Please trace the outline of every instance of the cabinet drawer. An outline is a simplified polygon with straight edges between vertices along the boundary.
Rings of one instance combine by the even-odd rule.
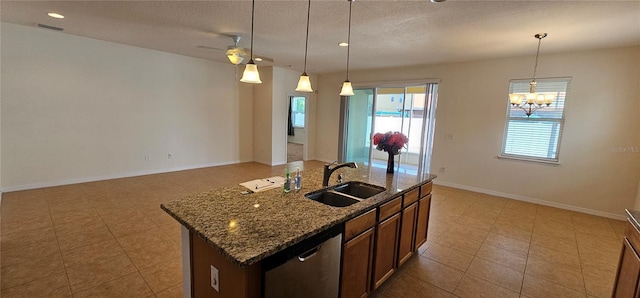
[[[390,216],[400,211],[401,209],[401,205],[402,201],[400,197],[394,199],[389,202],[384,204],[379,207],[380,212],[379,216],[379,220],[380,222],[384,220]]]
[[[429,182],[421,186],[420,187],[420,198],[425,197],[431,193],[432,189],[432,182]]]
[[[419,194],[419,188],[417,188],[415,189],[410,191],[404,194],[403,207],[404,208],[405,208],[418,200]]]
[[[346,222],[345,227],[345,235],[344,240],[345,242],[376,224],[376,215],[375,208],[357,217]]]

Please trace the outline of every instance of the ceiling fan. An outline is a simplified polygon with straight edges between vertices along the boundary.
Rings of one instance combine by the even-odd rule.
[[[238,35],[231,35],[221,34],[229,37],[233,39],[234,44],[227,47],[225,54],[230,62],[235,65],[243,64],[248,56],[249,57],[251,53],[251,49],[240,47],[238,44],[242,37]],[[262,57],[256,56],[253,60],[258,61],[273,62],[273,58]],[[208,49],[221,51],[225,50],[219,48],[202,45],[199,45],[198,48]]]
[[[227,51],[225,53],[230,62],[235,65],[241,64],[245,59],[246,57],[250,56],[250,49],[248,52],[247,50],[243,48],[238,46],[239,40],[240,42],[241,37],[237,35],[233,35],[230,37],[234,40],[234,45],[230,46],[227,47]]]

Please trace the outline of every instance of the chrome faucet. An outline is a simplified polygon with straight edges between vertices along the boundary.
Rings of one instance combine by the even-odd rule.
[[[338,169],[344,167],[357,168],[357,164],[355,162],[341,163],[343,164],[336,164],[337,161],[334,161],[334,162],[324,165],[323,180],[322,186],[324,187],[328,186],[328,184],[331,174]],[[332,168],[330,168],[334,163],[336,165]]]

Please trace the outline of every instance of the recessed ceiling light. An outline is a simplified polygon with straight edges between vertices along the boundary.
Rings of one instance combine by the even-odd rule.
[[[263,59],[259,57],[255,57],[254,60],[259,62],[262,61],[263,61]]]
[[[49,16],[53,18],[62,19],[64,18],[64,16],[60,14],[53,12],[49,12],[48,15]]]
[[[337,44],[342,47],[347,47],[349,44],[346,42],[341,42]]]

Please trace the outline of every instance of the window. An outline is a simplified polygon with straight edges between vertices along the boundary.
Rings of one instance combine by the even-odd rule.
[[[559,148],[564,122],[564,105],[571,78],[551,78],[549,79],[536,79],[537,85],[535,90],[537,93],[554,94],[556,99],[549,106],[543,105],[544,107],[536,111],[528,118],[522,109],[512,107],[508,100],[507,115],[501,157],[524,159],[547,162],[558,162]],[[529,93],[529,80],[511,80],[509,93]]]
[[[300,128],[304,128],[305,124],[305,97],[291,97],[291,109],[293,126],[296,127]]]

